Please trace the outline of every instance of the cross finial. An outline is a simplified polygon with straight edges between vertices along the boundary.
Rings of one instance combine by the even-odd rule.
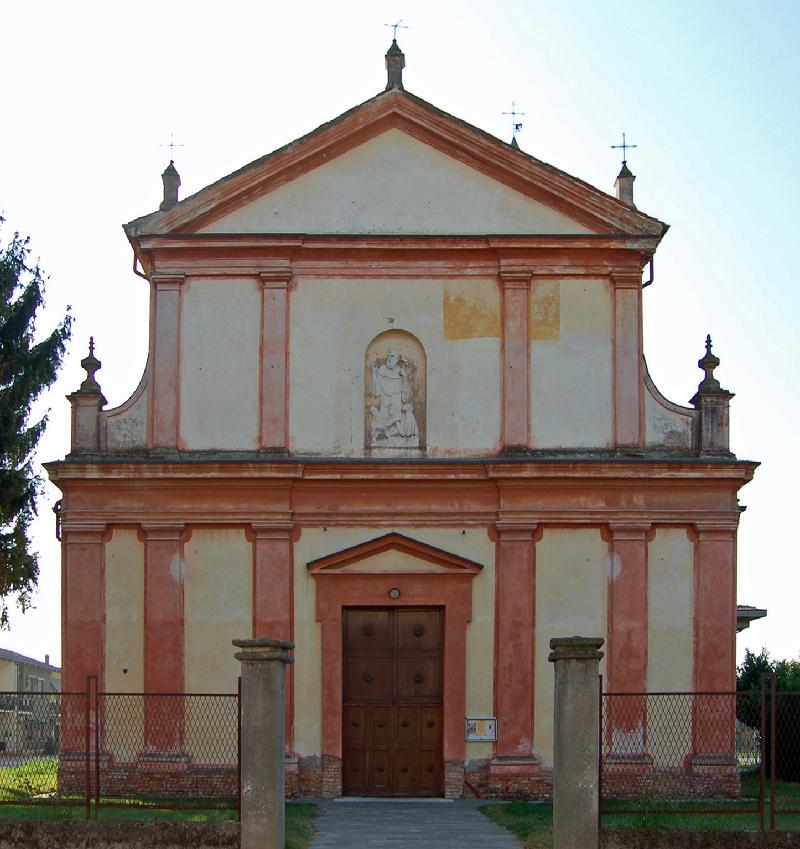
[[[512,105],[511,110],[501,113],[504,115],[510,115],[512,118],[512,144],[515,141],[517,133],[521,131],[523,126],[522,122],[518,121],[518,117],[526,115],[526,113],[516,111],[516,106],[515,101],[512,101]]]
[[[639,147],[635,144],[628,144],[626,141],[626,135],[623,130],[622,137],[622,144],[618,145],[612,145],[611,148],[614,149],[623,149],[623,157],[622,164],[625,165],[627,160],[627,149],[633,149]]]
[[[396,40],[396,34],[398,28],[407,29],[407,26],[402,25],[402,20],[404,19],[399,19],[396,23],[392,24],[384,24],[384,26],[391,27],[393,30],[393,40],[397,41]]]
[[[177,147],[182,147],[185,145],[174,142],[174,133],[170,131],[170,140],[168,144],[162,144],[158,146],[163,147],[168,147],[170,151],[170,162],[173,163],[174,161],[174,149]]]

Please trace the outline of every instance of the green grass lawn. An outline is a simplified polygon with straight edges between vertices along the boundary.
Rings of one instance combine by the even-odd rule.
[[[68,799],[56,799],[58,759],[53,757],[32,759],[24,764],[0,769],[0,807],[0,818],[19,820],[65,820],[85,818],[85,798],[79,797]],[[230,808],[236,800],[208,800],[208,807],[189,810],[171,809],[163,804],[187,802],[179,799],[150,800],[115,799],[101,800],[97,818],[104,820],[125,820],[129,821],[166,820],[189,822],[215,822],[237,820],[237,811]],[[317,805],[292,803],[286,806],[286,849],[306,849],[314,832],[314,820],[318,814]],[[13,803],[28,800],[26,805]]]
[[[603,808],[630,809],[631,813],[602,816],[603,828],[673,829],[704,830],[757,830],[761,827],[758,814],[742,814],[730,813],[735,808],[756,808],[759,789],[759,779],[756,773],[742,776],[742,794],[739,800],[723,801],[673,802],[648,799],[619,802],[605,801]],[[527,849],[550,849],[552,845],[552,803],[513,802],[505,805],[489,805],[481,809],[486,816],[522,839]],[[777,782],[777,808],[800,808],[800,783]],[[800,815],[786,814],[776,816],[776,830],[800,830]],[[656,814],[648,812],[656,808],[680,810],[686,813]],[[719,809],[719,813],[708,814],[690,813],[691,809]],[[766,800],[766,825],[769,826],[769,795]]]

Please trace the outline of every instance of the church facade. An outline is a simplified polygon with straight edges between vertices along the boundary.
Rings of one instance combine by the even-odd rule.
[[[73,395],[72,451],[46,469],[63,494],[63,688],[80,691],[91,674],[104,692],[235,692],[238,667],[230,640],[256,635],[290,639],[297,645],[287,681],[287,773],[290,793],[303,796],[376,795],[461,797],[466,786],[496,797],[548,792],[553,764],[553,672],[547,660],[551,636],[604,636],[602,670],[607,691],[730,690],[735,680],[737,490],[752,478],[756,464],[737,460],[728,448],[728,394],[712,375],[718,361],[707,344],[703,380],[689,408],[665,400],[646,373],[642,334],[643,290],[666,225],[633,206],[633,175],[623,166],[614,198],[431,106],[402,88],[403,55],[394,43],[387,56],[388,88],[330,123],[178,203],[178,171],[166,169],[162,208],[124,228],[151,293],[149,358],[140,385],[122,406],[105,410],[93,354],[83,361],[89,376]],[[647,748],[647,716],[625,716],[619,734]],[[699,733],[693,743],[697,764],[719,753]],[[175,738],[160,756],[192,757]]]

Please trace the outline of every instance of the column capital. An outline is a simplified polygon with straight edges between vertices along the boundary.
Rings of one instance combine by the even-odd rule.
[[[612,283],[616,289],[640,289],[642,284],[642,275],[641,270],[627,269],[611,269],[610,276]]]
[[[290,521],[286,521],[276,520],[278,521],[255,522],[251,522],[247,528],[247,535],[251,540],[272,539],[278,539],[287,540],[291,539],[296,525]]]
[[[646,540],[652,529],[652,523],[643,521],[610,521],[607,525],[610,537],[612,541],[625,540]]]
[[[604,653],[598,650],[604,645],[604,639],[599,637],[588,637],[575,636],[569,637],[551,638],[549,643],[551,650],[547,660],[553,663],[564,660],[575,660],[599,662]]]
[[[532,278],[532,274],[531,270],[505,269],[501,267],[499,271],[499,278],[504,289],[528,289]]]
[[[294,663],[294,659],[288,652],[296,647],[292,641],[262,637],[253,639],[233,639],[232,644],[242,650],[235,653],[235,658],[244,663],[252,663],[268,661],[277,661],[288,664]]]
[[[541,535],[542,530],[540,524],[536,522],[530,523],[520,523],[500,520],[494,525],[499,539],[503,541],[536,541]]]
[[[185,523],[165,522],[161,523],[157,522],[147,522],[140,525],[142,531],[147,541],[185,541],[186,527]]]
[[[62,538],[63,542],[67,544],[72,543],[100,543],[104,541],[108,528],[107,523],[103,521],[98,521],[62,518],[60,523]]]
[[[289,267],[266,269],[259,271],[258,276],[264,289],[286,289],[291,281],[292,277],[292,273]]]
[[[735,539],[738,526],[738,517],[737,520],[728,521],[704,522],[696,522],[693,527],[694,533],[698,541],[709,541],[713,540],[728,541]]]
[[[186,279],[186,273],[153,273],[150,277],[151,282],[155,287],[161,291],[178,290]]]

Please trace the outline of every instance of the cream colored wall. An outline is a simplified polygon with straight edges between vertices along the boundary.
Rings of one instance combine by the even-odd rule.
[[[653,691],[690,691],[693,685],[694,577],[693,545],[684,528],[666,528],[660,527],[648,547],[648,652],[647,688]]]
[[[386,528],[306,528],[294,548],[295,578],[295,727],[295,746],[299,756],[319,754],[321,747],[321,660],[320,627],[316,620],[315,579],[308,574],[306,563],[377,537],[386,532]],[[394,531],[483,564],[483,569],[473,580],[473,616],[467,630],[467,661],[466,692],[467,714],[471,716],[491,716],[493,708],[494,594],[494,544],[483,530],[467,529],[463,535],[461,529],[405,528],[393,527]],[[469,743],[466,747],[467,760],[491,757],[491,743]],[[407,559],[386,552],[377,559],[382,566],[391,561],[406,565]]]
[[[259,423],[259,378],[261,295],[260,283],[252,279],[206,279],[192,278],[183,283],[180,340],[180,418],[181,437],[188,449],[254,449],[258,447]]]
[[[532,445],[537,448],[560,448],[607,447],[613,443],[613,405],[612,294],[610,283],[604,280],[566,279],[559,281],[534,281],[531,296],[531,423]],[[557,286],[558,304],[551,304]],[[536,292],[540,286],[543,290],[543,297]]]
[[[693,592],[693,546],[684,528],[659,528],[648,548],[648,652],[647,691],[678,692],[693,690],[693,621],[694,615]],[[692,710],[690,700],[677,698],[665,699],[653,698],[648,703],[648,749],[656,765],[674,765],[676,752],[690,753],[691,749]]]
[[[250,637],[252,633],[252,574],[253,550],[242,529],[217,529],[194,529],[191,538],[184,546],[185,568],[184,602],[185,618],[185,683],[187,692],[236,693],[240,664],[234,657],[233,639]]]
[[[607,582],[610,565],[608,544],[603,540],[598,529],[548,529],[536,545],[536,583],[534,751],[542,757],[543,766],[551,767],[553,763],[553,711],[554,683],[553,664],[548,661],[549,642],[552,637],[569,636],[606,637],[607,599]],[[601,674],[604,669],[605,659],[601,663]]]
[[[136,529],[115,528],[112,537],[105,545],[105,602],[106,632],[104,686],[107,692],[141,693],[144,689],[144,545],[138,538]],[[142,750],[144,743],[144,718],[143,703],[140,698],[131,698],[121,710],[108,709],[105,721],[106,746],[119,761],[133,761]]]
[[[292,295],[290,317],[290,437],[292,450],[300,453],[364,455],[364,355],[372,338],[390,328],[412,332],[424,346],[427,357],[427,440],[429,456],[450,453],[477,454],[495,450],[499,439],[500,415],[500,339],[487,337],[448,339],[444,338],[443,305],[446,295],[453,292],[454,281],[428,280],[335,280],[300,278]],[[487,303],[498,304],[496,280],[464,281],[473,293],[477,284],[485,291]]]
[[[136,529],[115,528],[111,538],[105,545],[105,610],[107,639],[105,650],[105,689],[110,692],[142,692],[144,687],[144,545],[138,538]]]
[[[537,202],[396,129],[391,129],[203,228],[202,232],[333,233],[381,234],[586,233],[590,231],[551,208]]]
[[[16,670],[16,666],[14,662],[6,660],[0,660],[0,692],[10,692],[17,691],[18,686]]]
[[[252,636],[252,543],[247,540],[242,529],[194,529],[191,538],[184,546],[185,570],[184,600],[185,620],[185,690],[196,693],[236,693],[240,664],[234,657],[233,639]],[[236,711],[234,699],[196,699],[189,700],[186,721],[186,749],[199,763],[234,764],[236,757]],[[209,715],[228,732],[210,738],[208,734]]]

